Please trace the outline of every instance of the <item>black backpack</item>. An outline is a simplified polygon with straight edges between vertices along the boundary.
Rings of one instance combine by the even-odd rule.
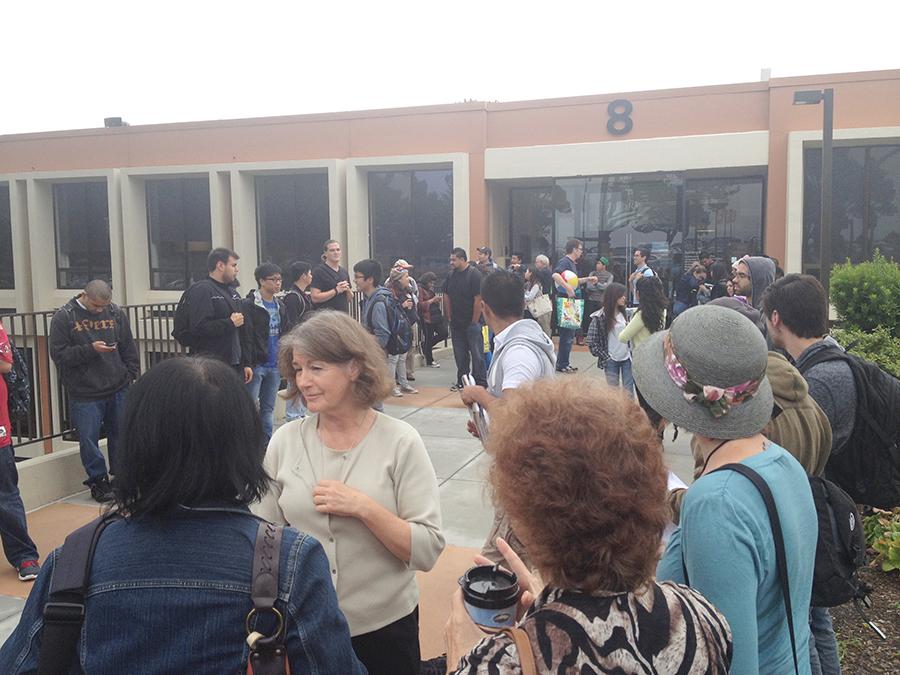
[[[856,390],[856,416],[852,433],[846,444],[831,455],[825,469],[825,476],[844,490],[858,503],[885,509],[892,509],[900,504],[900,380],[886,372],[876,364],[834,347],[816,352],[803,364],[802,373],[823,362],[841,360],[847,363],[852,373]]]
[[[852,498],[834,483],[820,477],[808,476],[818,519],[818,534],[811,600],[811,607],[834,607],[856,599],[864,599],[870,589],[859,580],[858,569],[866,564],[866,543],[860,515]]]
[[[384,303],[386,308],[388,324],[390,328],[390,336],[386,348],[387,354],[392,355],[404,354],[409,351],[412,340],[412,330],[405,313],[402,308],[393,298],[387,300],[382,296],[378,296],[369,305],[366,316],[366,325],[372,333],[371,327],[372,315],[376,302]]]
[[[11,351],[13,359],[12,370],[3,376],[7,385],[8,395],[8,406],[10,418],[14,419],[28,415],[31,405],[31,380],[28,366],[21,352],[15,347],[12,338],[8,336]]]

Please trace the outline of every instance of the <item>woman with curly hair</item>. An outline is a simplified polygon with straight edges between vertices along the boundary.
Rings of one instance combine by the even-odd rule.
[[[512,390],[492,411],[491,434],[486,445],[494,461],[489,475],[496,503],[506,511],[546,587],[542,588],[501,539],[497,543],[527,591],[521,604],[530,605],[518,625],[528,639],[517,643],[506,633],[485,636],[469,618],[459,590],[455,593],[446,632],[450,670],[456,673],[519,673],[531,656],[538,672],[661,673],[726,673],[731,662],[731,633],[723,616],[695,590],[671,583],[656,583],[653,578],[660,551],[662,533],[670,517],[666,503],[667,477],[656,432],[639,406],[621,392],[591,379],[556,379]],[[586,408],[570,404],[572,400],[585,398],[593,403]],[[527,434],[520,433],[522,419],[534,420]]]

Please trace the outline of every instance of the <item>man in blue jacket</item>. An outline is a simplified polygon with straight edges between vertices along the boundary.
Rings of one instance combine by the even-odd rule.
[[[72,422],[78,432],[81,460],[88,477],[85,482],[97,502],[106,502],[112,499],[106,462],[99,447],[101,427],[106,430],[110,468],[114,474],[120,422],[123,413],[125,396],[128,386],[140,375],[140,362],[127,318],[120,308],[111,302],[111,289],[104,280],[93,280],[88,283],[83,292],[69,301],[52,317],[50,333],[50,356],[59,369],[60,376],[69,396]]]

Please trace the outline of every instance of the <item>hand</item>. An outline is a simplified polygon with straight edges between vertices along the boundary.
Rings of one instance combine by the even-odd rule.
[[[403,302],[401,306],[405,309],[411,309],[413,305],[412,301],[408,299]]]
[[[566,291],[567,295],[570,299],[575,297],[575,289],[570,286],[570,285],[566,284]]]
[[[516,574],[522,592],[519,599],[519,604],[517,612],[517,620],[521,618],[534,602],[535,598],[541,594],[544,585],[537,573],[532,573],[521,559],[503,538],[499,537],[495,541],[495,545],[506,561],[509,570]],[[494,562],[480,555],[476,555],[474,559],[477,565],[494,565]]]
[[[439,302],[443,299],[439,296],[436,296],[430,300],[429,301],[430,304],[434,304]]]
[[[231,314],[230,319],[234,326],[240,328],[244,323],[244,315],[239,312],[235,312]]]
[[[347,292],[351,290],[350,283],[346,281],[340,281],[336,286],[336,291],[339,293],[343,293]]]
[[[456,668],[460,659],[471,651],[486,635],[473,621],[466,610],[461,589],[457,587],[452,596],[450,614],[444,628],[445,648],[446,646],[448,671],[453,672]]]
[[[474,437],[480,439],[480,436],[478,432],[477,428],[471,419],[467,421],[467,431]]]
[[[465,405],[469,405],[473,403],[481,403],[480,396],[485,390],[484,388],[476,385],[467,385],[462,388],[459,393],[462,401]]]
[[[329,480],[323,480],[318,482],[313,491],[313,501],[318,512],[341,516],[360,517],[369,499],[365,494],[339,481]]]
[[[95,351],[99,353],[110,353],[116,351],[117,347],[107,345],[105,341],[92,341],[92,346]]]
[[[245,366],[243,369],[244,383],[247,384],[251,382],[253,378],[253,368]]]

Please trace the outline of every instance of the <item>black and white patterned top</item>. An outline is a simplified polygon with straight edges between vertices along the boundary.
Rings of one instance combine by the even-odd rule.
[[[572,674],[603,673],[632,674],[704,674],[727,673],[732,659],[732,635],[726,619],[701,595],[688,587],[668,582],[650,584],[643,593],[585,593],[546,587],[520,624],[529,636],[538,671],[542,673]],[[505,635],[499,634],[484,638],[459,664],[456,674],[489,673],[493,675],[517,675],[522,672],[515,644]]]

